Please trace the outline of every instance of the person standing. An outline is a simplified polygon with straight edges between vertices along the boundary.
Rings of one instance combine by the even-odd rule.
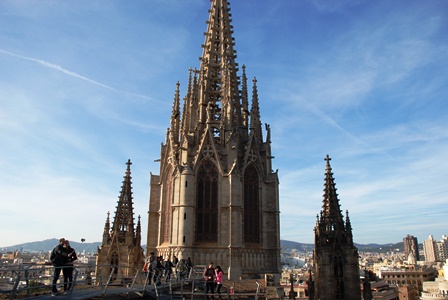
[[[186,263],[187,274],[188,274],[187,276],[189,277],[191,273],[191,271],[193,268],[193,264],[190,257],[188,257]]]
[[[165,272],[164,277],[165,275],[165,281],[170,281],[172,272],[173,264],[168,256],[164,263]]]
[[[183,280],[186,276],[186,266],[185,259],[182,258],[178,263],[176,269],[177,280]]]
[[[176,265],[177,267],[178,262],[179,264],[179,258],[178,260],[177,256],[173,255],[173,261],[172,261],[175,267]]]
[[[154,273],[152,269],[152,265],[155,259],[155,254],[154,252],[150,252],[148,257],[146,259],[144,267],[144,272],[146,273],[147,279],[147,283],[150,284],[151,284],[153,275]]]
[[[70,246],[70,242],[66,239],[63,248],[65,253],[66,251],[67,255],[67,259],[66,266],[62,269],[64,280],[64,291],[65,293],[71,290],[72,285],[73,281],[73,261],[77,260],[77,258],[76,251]]]
[[[213,264],[212,261],[204,271],[203,276],[205,280],[206,286],[205,291],[205,295],[207,295],[209,291],[212,295],[214,294],[215,276],[215,271],[213,267]]]
[[[59,278],[61,271],[62,267],[66,264],[67,260],[67,254],[64,249],[65,240],[66,239],[63,238],[59,239],[59,243],[52,251],[50,255],[50,260],[54,266],[54,270],[52,283],[51,292],[52,296],[54,296],[58,293],[57,286],[57,282]]]
[[[219,296],[221,292],[222,282],[223,272],[220,266],[216,266],[215,270],[215,274],[216,290],[216,291]]]
[[[161,283],[161,279],[163,272],[164,268],[162,264],[162,260],[163,260],[162,256],[157,256],[153,262],[152,261],[153,280],[153,284],[160,285]]]

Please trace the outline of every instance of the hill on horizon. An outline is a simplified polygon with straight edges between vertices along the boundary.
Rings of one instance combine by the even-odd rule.
[[[31,242],[5,247],[0,247],[0,251],[10,251],[19,250],[33,252],[50,252],[58,243],[58,239],[53,238],[40,241]],[[402,252],[404,248],[402,241],[398,243],[378,244],[373,243],[367,244],[355,244],[359,251],[366,252],[375,252],[384,253],[389,251],[392,249],[397,249]],[[284,240],[280,240],[281,248],[284,251],[289,251],[294,249],[300,252],[306,253],[307,252],[312,252],[314,248],[314,244]],[[70,241],[72,247],[76,249],[77,252],[96,253],[97,249],[101,244],[101,242],[83,243],[82,242]],[[419,244],[419,249],[423,246]],[[145,249],[146,245],[141,245]]]
[[[391,249],[397,249],[402,252],[404,249],[403,241],[398,243],[378,244],[374,243],[364,244],[359,244],[355,243],[355,245],[358,249],[358,251],[363,252],[372,252],[385,253],[391,251]],[[282,250],[286,251],[295,249],[301,252],[312,252],[314,248],[314,244],[297,242],[284,240],[280,240]],[[419,247],[420,249],[420,244]]]
[[[52,250],[59,243],[59,239],[54,238],[48,239],[41,241],[30,242],[11,246],[5,247],[0,247],[0,251],[12,251],[22,249],[22,251],[37,252],[48,252]],[[99,245],[101,245],[101,242],[83,243],[70,240],[70,245],[75,248],[77,252],[95,253]]]

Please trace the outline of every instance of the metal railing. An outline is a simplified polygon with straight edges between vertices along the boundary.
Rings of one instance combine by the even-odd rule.
[[[73,268],[73,282],[66,281],[66,285],[70,283],[70,288],[64,292],[71,293],[76,289],[78,293],[97,294],[104,296],[114,286],[112,293],[123,293],[138,292],[143,293],[148,285],[148,278],[141,273],[138,269],[132,270],[128,267],[124,266],[113,266],[111,265],[99,266],[78,263],[73,266],[62,266],[61,269],[68,268]],[[0,266],[0,294],[4,294],[9,295],[9,299],[22,298],[31,298],[51,294],[54,268],[51,264],[41,264],[31,263],[20,265],[4,265]],[[107,274],[107,278],[100,276],[96,276],[94,272],[97,267],[100,268],[106,268],[110,270]],[[62,288],[64,285],[64,277],[61,271],[60,276],[55,288]],[[121,270],[121,274],[117,274],[116,270]],[[133,274],[131,278],[124,274]],[[127,269],[127,273],[122,271]]]
[[[62,266],[61,269],[68,268],[73,268],[73,281],[67,293],[86,294],[85,298],[96,297],[103,297],[107,294],[125,294],[136,293],[142,297],[148,292],[154,293],[156,298],[159,298],[160,288],[167,289],[171,295],[173,289],[177,286],[181,286],[188,281],[193,272],[181,274],[175,270],[167,273],[165,269],[160,269],[144,273],[138,268],[132,268],[120,265],[97,265],[91,264],[75,263],[74,266]],[[30,263],[28,264],[20,264],[0,265],[0,294],[4,294],[9,295],[9,299],[42,297],[50,295],[52,288],[53,273],[55,267],[48,263]],[[62,271],[55,287],[61,289],[64,283]],[[169,277],[167,275],[171,273]]]
[[[51,264],[45,263],[30,263],[26,264],[18,264],[0,265],[0,293],[9,295],[9,299],[13,299],[17,296],[29,298],[50,292],[52,288],[52,285],[54,268]],[[55,288],[64,286],[63,275],[63,269],[68,268],[73,268],[72,278],[72,282],[68,281],[64,284],[71,287],[65,292],[69,293],[73,291],[75,285],[85,285],[89,284],[89,276],[85,276],[85,270],[94,270],[94,266],[88,265],[81,265],[79,264],[75,266],[65,266],[61,267],[61,273]],[[79,275],[81,270],[84,274],[82,278]]]
[[[143,297],[149,293],[158,300],[160,295],[170,295],[171,299],[178,297],[184,299],[205,296],[205,281],[202,276],[201,266],[191,269],[189,273],[179,274],[174,268],[172,273],[162,269],[145,273],[139,269],[118,265],[95,265],[78,263],[73,266],[61,267],[62,268],[73,267],[73,281],[66,293],[75,295],[79,299],[86,299],[96,297],[103,297],[109,294],[124,294],[127,298],[131,292]],[[41,264],[31,263],[29,264],[0,266],[0,294],[7,294],[10,300],[18,298],[25,299],[40,298],[44,299],[51,294],[54,268],[51,264]],[[256,291],[248,293],[241,292],[242,288],[240,281],[225,281],[226,291],[221,294],[222,298],[234,299],[241,295],[251,296],[256,299],[261,295],[260,284],[256,282]],[[62,273],[55,288],[62,288],[64,284]]]
[[[223,280],[223,286],[225,286],[225,290],[221,294],[213,293],[206,293],[206,280],[201,276],[193,278],[191,277],[183,282],[178,290],[175,293],[171,292],[172,299],[176,295],[183,299],[207,298],[208,297],[215,296],[221,299],[238,299],[242,297],[256,300],[260,297],[264,297],[265,293],[261,289],[261,285],[258,281],[254,281],[248,292],[247,283],[243,284],[239,281],[227,280]],[[190,288],[187,290],[184,288],[186,287]],[[186,282],[189,285],[185,285]]]

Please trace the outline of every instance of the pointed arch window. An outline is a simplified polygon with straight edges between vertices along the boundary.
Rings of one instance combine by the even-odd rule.
[[[197,177],[197,198],[196,221],[196,242],[217,242],[218,224],[218,170],[214,163],[210,160],[206,160],[199,169]]]
[[[118,273],[119,257],[117,252],[115,251],[111,254],[110,259],[111,270],[113,267],[113,273],[115,277]]]
[[[254,165],[250,163],[246,168],[244,175],[244,243],[260,243],[260,222],[261,218],[260,211],[259,183],[259,178],[258,173]]]
[[[172,167],[167,170],[165,183],[163,189],[162,212],[162,218],[161,222],[162,226],[161,230],[162,236],[162,242],[165,243],[165,242],[169,243],[171,240],[171,223],[172,225],[171,207],[173,194],[172,189],[173,191],[173,184]]]
[[[334,258],[333,265],[334,269],[335,299],[341,299],[341,300],[345,299],[344,282],[344,270],[343,265],[344,267],[343,259],[342,255],[339,253],[334,256]]]

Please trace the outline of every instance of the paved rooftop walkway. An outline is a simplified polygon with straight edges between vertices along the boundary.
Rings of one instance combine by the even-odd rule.
[[[132,289],[124,287],[109,287],[105,292],[101,287],[95,286],[97,287],[85,288],[75,288],[72,292],[65,294],[59,294],[56,296],[52,296],[50,293],[33,296],[26,299],[53,300],[74,300],[97,299],[130,299],[139,298],[145,294],[142,287]],[[147,286],[145,291],[147,292],[147,299],[151,295],[155,295],[155,290],[154,286]]]

